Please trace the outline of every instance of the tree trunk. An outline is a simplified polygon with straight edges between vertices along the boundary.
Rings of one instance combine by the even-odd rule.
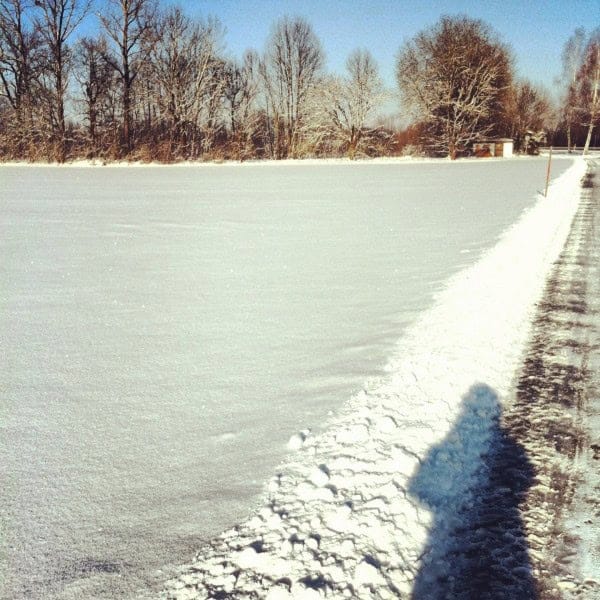
[[[590,142],[591,144],[592,133],[594,128],[594,124],[590,123],[589,128],[588,126],[588,131],[583,151],[583,154],[585,155],[589,152]]]
[[[89,133],[93,156],[95,157],[97,153],[97,149],[98,143],[97,145],[96,122],[96,113],[95,109],[90,109],[88,117],[89,117]]]
[[[592,76],[590,79],[590,84],[593,90],[592,96],[590,104],[589,126],[583,153],[584,155],[588,153],[591,141],[593,131],[598,114],[598,110],[600,105],[599,88],[600,90],[600,40],[596,44],[594,52],[595,54],[595,63],[596,65]]]
[[[452,160],[456,160],[457,156],[457,150],[456,145],[452,140],[449,144],[449,158]]]
[[[63,68],[62,61],[59,57],[56,67],[57,116],[58,134],[58,138],[57,159],[59,163],[64,163],[66,159],[66,129],[65,118],[64,99],[63,76],[62,72]]]
[[[127,156],[132,150],[131,138],[132,136],[131,111],[131,92],[129,83],[124,82],[123,97],[123,123],[122,136],[123,148]]]

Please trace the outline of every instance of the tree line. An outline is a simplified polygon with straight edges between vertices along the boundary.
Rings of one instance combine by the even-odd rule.
[[[532,135],[545,129],[556,143],[589,147],[598,141],[594,129],[600,117],[600,31],[576,30],[563,50],[562,100],[556,107],[545,90],[515,77],[512,52],[486,23],[466,17],[445,17],[404,44],[397,53],[396,72],[402,114],[411,118],[411,124],[401,130],[377,115],[382,104],[391,98],[380,77],[377,65],[368,49],[357,49],[348,57],[344,74],[328,74],[321,42],[306,19],[286,17],[274,24],[262,54],[249,49],[240,61],[226,57],[223,27],[216,18],[193,19],[178,7],[161,8],[157,0],[105,0],[95,16],[98,24],[96,36],[78,36],[80,25],[93,11],[92,0],[0,0],[0,160],[67,160],[78,158],[175,161],[180,160],[280,158],[315,156],[369,156],[419,153],[457,157],[469,151],[473,141],[488,136],[513,137],[518,149],[525,150]]]

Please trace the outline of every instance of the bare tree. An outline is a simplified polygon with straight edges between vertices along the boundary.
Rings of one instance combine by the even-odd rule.
[[[586,154],[589,150],[593,130],[600,120],[600,28],[597,28],[591,35],[586,48],[581,67],[577,76],[578,97],[582,119],[582,123],[587,127],[587,133],[583,153]]]
[[[90,7],[90,0],[34,0],[35,6],[41,9],[41,16],[38,27],[47,52],[49,82],[47,86],[50,122],[52,130],[55,132],[56,158],[59,162],[64,162],[66,155],[66,134],[65,103],[71,57],[71,51],[67,44],[68,39],[87,13]]]
[[[226,62],[221,58],[210,63],[207,93],[204,99],[203,107],[205,112],[205,121],[202,142],[202,148],[203,152],[208,153],[214,150],[217,137],[222,137],[225,130],[225,126],[223,120],[223,90],[226,83]]]
[[[178,8],[171,8],[159,19],[157,42],[154,46],[152,54],[152,66],[157,84],[157,93],[160,117],[165,121],[168,132],[169,152],[185,152],[189,155],[196,155],[202,144],[200,133],[203,129],[208,129],[211,125],[210,120],[214,118],[215,107],[220,105],[220,91],[224,84],[221,72],[223,62],[220,56],[223,33],[223,28],[218,20],[211,18],[201,21],[194,21],[188,17]]]
[[[508,110],[508,117],[510,125],[510,137],[514,138],[516,150],[526,151],[525,144],[525,139],[530,137],[532,132],[537,134],[546,128],[553,115],[552,106],[547,92],[526,80],[522,80],[516,83],[513,87]]]
[[[576,116],[577,110],[577,77],[581,68],[585,47],[586,34],[584,28],[577,28],[573,34],[566,43],[562,53],[562,78],[565,89],[564,107],[563,111],[567,137],[567,146],[570,153],[572,146],[572,129]]]
[[[227,63],[224,71],[225,79],[223,90],[223,96],[234,157],[238,159],[244,159],[249,151],[249,145],[252,135],[256,128],[258,115],[255,109],[255,100],[257,96],[258,84],[257,78],[258,58],[254,52],[247,52],[241,65],[234,62]]]
[[[432,150],[445,152],[452,159],[478,137],[492,132],[503,117],[501,113],[503,100],[509,90],[511,78],[511,60],[508,50],[484,22],[464,17],[446,17],[431,28],[420,33],[403,47],[398,56],[396,73],[404,104],[410,109],[415,117],[424,124],[427,133],[425,142]]]
[[[105,62],[104,57],[107,53],[107,43],[105,38],[94,38],[84,37],[79,42],[77,47],[75,76],[82,90],[84,114],[87,125],[88,140],[90,147],[89,156],[97,156],[101,149],[100,136],[103,129],[114,120],[114,99],[113,94],[114,82],[114,70]]]
[[[10,150],[20,157],[25,151],[26,137],[32,126],[33,97],[35,84],[38,79],[41,55],[39,51],[41,42],[37,26],[31,17],[32,3],[27,0],[0,0],[0,97],[10,106]]]
[[[324,56],[318,39],[307,21],[298,17],[292,19],[286,17],[277,23],[272,31],[260,69],[265,91],[268,116],[273,123],[274,153],[277,158],[298,155],[300,144],[300,133],[303,122],[307,119],[306,109],[308,96],[316,83],[324,62]]]
[[[364,142],[368,141],[370,130],[366,127],[368,119],[372,116],[375,108],[380,105],[384,97],[383,83],[379,75],[377,66],[371,54],[366,50],[356,50],[348,58],[346,62],[347,75],[343,78],[336,77],[331,79],[324,89],[323,100],[335,133],[348,156],[352,159],[361,150]]]
[[[131,152],[133,137],[133,87],[142,66],[148,59],[152,48],[152,42],[155,30],[156,8],[156,0],[107,0],[107,10],[97,15],[107,36],[113,43],[115,47],[115,52],[107,51],[104,58],[111,67],[117,72],[121,87],[121,98],[122,120],[121,137],[122,149],[127,153]]]

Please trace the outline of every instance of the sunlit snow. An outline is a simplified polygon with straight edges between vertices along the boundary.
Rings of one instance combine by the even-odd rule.
[[[203,541],[245,518],[280,461],[322,430],[366,382],[407,367],[400,359],[404,331],[415,337],[414,326],[455,273],[472,265],[526,209],[538,203],[545,173],[544,160],[529,159],[485,162],[401,164],[242,165],[201,168],[61,168],[1,167],[0,382],[4,397],[1,420],[2,486],[0,502],[4,598],[115,596],[159,589],[173,566],[190,560]],[[419,331],[439,348],[483,335],[476,319],[461,331]],[[464,280],[463,294],[441,296],[450,306],[439,318],[469,309],[469,293],[479,289],[476,271]],[[329,474],[316,466],[299,494],[326,494]],[[338,430],[339,442],[361,440],[361,418]],[[421,436],[417,428],[406,433],[426,448],[445,434],[443,428]],[[376,425],[382,436],[396,434],[396,421],[384,412]],[[435,360],[416,364],[415,380],[440,367]],[[455,380],[457,392],[480,379],[478,370]],[[531,271],[539,288],[545,256],[536,257]],[[527,234],[513,260],[529,259]],[[375,577],[367,565],[357,565],[357,579]],[[330,516],[334,529],[350,517],[338,512]],[[571,165],[571,160],[555,161],[555,177]],[[492,263],[503,278],[511,264]],[[529,299],[533,291],[517,287],[510,290]],[[558,211],[555,222],[568,228],[568,219]],[[250,551],[239,560],[255,560]],[[447,419],[457,416],[449,405]]]

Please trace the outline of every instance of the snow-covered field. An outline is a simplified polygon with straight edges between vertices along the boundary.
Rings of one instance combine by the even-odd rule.
[[[312,572],[334,578],[314,556],[347,556],[358,585],[381,585],[381,567],[391,554],[410,565],[424,542],[438,497],[442,514],[452,514],[451,499],[458,496],[448,459],[469,476],[470,456],[481,452],[516,363],[547,268],[562,247],[574,209],[581,166],[566,159],[554,161],[554,175],[566,172],[545,201],[536,196],[546,174],[544,159],[460,163],[240,165],[182,169],[151,167],[141,169],[1,167],[0,384],[6,399],[2,406],[0,519],[3,598],[148,596],[207,540],[244,519],[286,453],[290,436],[298,458],[269,484],[273,501],[239,531],[207,550],[215,577],[230,585],[224,563],[243,566],[253,587],[252,570],[269,578],[294,565],[296,582]],[[443,443],[461,412],[470,441],[463,449]],[[396,589],[404,588],[412,575],[399,568]],[[412,470],[429,451],[431,458],[416,476]],[[498,245],[499,236],[528,210]]]
[[[388,363],[386,376],[370,381],[322,435],[297,440],[298,454],[271,480],[265,504],[254,517],[212,541],[169,587],[169,598],[219,597],[233,591],[236,598],[301,599],[328,597],[388,598],[407,597],[417,580],[420,598],[435,598],[435,578],[451,576],[453,565],[442,560],[462,517],[458,511],[469,505],[469,494],[485,485],[483,459],[501,433],[499,426],[503,400],[509,392],[527,340],[536,302],[544,289],[545,276],[562,249],[579,202],[579,183],[586,167],[581,161],[555,183],[548,198],[537,203],[477,263],[454,276],[431,308],[407,329]],[[531,588],[527,569],[517,562],[523,581],[524,599]]]

